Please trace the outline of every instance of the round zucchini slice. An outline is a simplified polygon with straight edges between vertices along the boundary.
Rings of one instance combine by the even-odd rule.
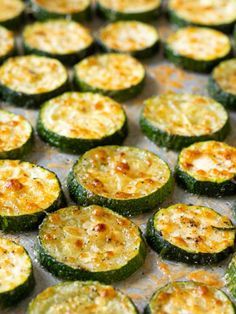
[[[31,292],[34,287],[34,279],[31,259],[25,249],[20,245],[14,242],[9,239],[4,238],[0,238],[0,283],[1,281],[0,290],[0,309],[4,307],[8,307],[13,305],[25,297]]]
[[[120,21],[109,24],[100,30],[98,33],[97,39],[98,43],[102,49],[108,52],[128,53],[138,58],[142,58],[149,57],[153,55],[158,51],[159,45],[159,37],[158,33],[154,27],[150,25],[141,22],[133,21]]]
[[[207,72],[211,71],[213,67],[223,60],[229,58],[232,52],[230,40],[226,35],[218,31],[209,28],[197,27],[190,26],[178,30],[174,33],[170,35],[165,43],[165,54],[168,60],[181,67],[191,71],[202,72]]]
[[[23,116],[17,115],[13,113],[2,110],[0,110],[0,132],[1,136],[0,143],[0,159],[12,159],[21,158],[25,155],[31,150],[33,142],[33,130],[31,125]]]
[[[200,194],[204,194],[210,196],[221,196],[235,194],[236,192],[236,148],[221,142],[213,141],[202,142],[196,143],[182,150],[179,156],[176,168],[176,177],[178,182],[191,193]]]
[[[151,98],[145,101],[145,105],[140,120],[140,125],[143,132],[148,138],[159,146],[163,146],[175,150],[179,150],[195,142],[213,139],[218,140],[224,140],[230,130],[229,118],[228,114],[221,104],[210,98],[199,95],[183,94],[163,94],[159,96]]]
[[[2,63],[6,59],[12,55],[13,55],[15,48],[14,36],[13,32],[12,32],[8,30],[4,27],[0,26],[0,47],[1,45],[0,54],[0,63]]]
[[[235,253],[227,269],[225,278],[227,283],[227,287],[229,290],[231,294],[235,299],[236,297],[236,255]]]
[[[132,20],[149,21],[156,18],[160,13],[161,4],[161,0],[131,0],[133,1],[127,0],[97,0],[97,10],[100,16],[104,18],[112,21],[121,20]]]
[[[122,280],[128,277],[136,271],[144,262],[146,255],[146,246],[139,229],[135,224],[126,218],[106,208],[95,205],[87,207],[81,207],[73,206],[61,209],[47,216],[41,225],[39,231],[37,253],[40,263],[52,273],[58,277],[70,280],[97,280],[105,283],[109,283]]]
[[[93,52],[94,48],[93,38],[89,31],[83,26],[73,21],[63,20],[52,20],[44,22],[38,22],[29,25],[25,27],[23,34],[23,39],[25,51],[28,53],[34,53],[39,55],[43,55],[57,59],[64,63],[71,65],[79,61]]]
[[[74,282],[64,282],[48,288],[39,294],[30,304],[27,311],[27,314],[47,314],[52,313],[57,314],[72,313],[70,314],[77,313],[89,314],[93,313],[106,314],[110,313],[117,314],[125,313],[126,314],[139,314],[131,300],[121,292],[111,286],[105,285],[98,282],[87,281],[87,282],[76,281]]]
[[[4,100],[19,106],[30,107],[38,106],[45,101],[62,93],[67,89],[68,81],[68,75],[64,66],[56,59],[33,55],[21,56],[11,58],[4,62],[4,63],[0,68],[0,91],[2,94]]]
[[[165,259],[191,264],[206,265],[215,264],[223,260],[233,251],[235,238],[235,229],[229,218],[221,215],[212,209],[207,207],[187,205],[183,204],[176,204],[166,208],[161,209],[152,216],[148,221],[146,234],[148,242],[153,249]]]
[[[169,2],[168,9],[171,21],[179,26],[184,26],[191,25],[209,27],[220,30],[226,32],[231,32],[236,21],[236,0],[210,0],[206,1],[198,0],[170,0]]]
[[[209,94],[215,99],[221,103],[221,104],[230,109],[236,110],[236,58],[235,58],[220,63],[217,67],[215,67],[210,78],[209,77],[208,90]]]
[[[10,29],[15,29],[21,25],[23,21],[25,5],[23,1],[19,0],[0,0],[0,9],[1,7],[0,16],[0,24]]]
[[[179,281],[180,282],[174,282],[167,285],[158,290],[152,297],[149,304],[145,310],[145,314],[180,314],[184,313],[199,314],[211,313],[212,314],[235,314],[235,309],[234,305],[226,294],[222,291],[211,286],[209,286],[199,283],[188,281],[183,282]]]
[[[68,151],[76,153],[84,153],[85,151],[97,146],[111,144],[121,144],[125,138],[128,132],[127,125],[127,118],[124,110],[121,105],[109,98],[98,94],[88,93],[68,92],[50,100],[44,104],[41,108],[38,120],[37,127],[38,133],[42,139],[46,141],[53,146],[59,147],[62,151]]]
[[[79,90],[86,92],[88,91],[93,92],[97,92],[113,98],[119,101],[124,101],[133,98],[141,92],[143,88],[145,80],[145,70],[142,64],[134,58],[126,54],[121,54],[109,53],[99,55],[91,56],[83,60],[76,65],[74,69],[75,83]]]
[[[89,19],[91,14],[91,1],[89,0],[33,0],[29,0],[31,4],[35,18],[39,20],[43,20],[63,18],[68,18],[78,21],[83,21]]]
[[[0,160],[0,229],[6,231],[12,231],[14,232],[35,229],[42,220],[46,213],[53,211],[61,207],[64,203],[63,193],[58,179],[54,173],[44,168],[31,163],[18,160]]]
[[[157,205],[165,200],[171,194],[173,187],[173,179],[168,165],[156,155],[148,151],[132,147],[108,146],[98,147],[87,152],[76,162],[68,178],[68,185],[71,196],[77,204],[84,205],[96,204],[110,208],[119,213],[126,216],[134,216],[157,207]]]

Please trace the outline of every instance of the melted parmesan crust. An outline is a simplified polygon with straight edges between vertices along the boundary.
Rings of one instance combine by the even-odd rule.
[[[145,70],[141,63],[134,58],[128,55],[124,54],[105,54],[94,56],[89,57],[85,59],[79,63],[75,66],[75,71],[78,78],[87,84],[93,87],[99,88],[105,90],[121,90],[129,88],[138,84],[142,81],[145,75]]]
[[[147,24],[135,21],[125,21],[127,22],[121,21],[123,22],[118,22],[109,24],[100,31],[99,36],[100,40],[108,47],[111,49],[118,50],[124,52],[129,52],[141,50],[148,48],[154,45],[158,40],[159,36],[155,28]]]
[[[153,10],[159,7],[162,1],[158,0],[131,0],[133,1],[127,0],[98,0],[98,1],[102,6],[112,10],[124,13],[134,13],[145,12]]]
[[[32,133],[32,128],[29,122],[22,116],[1,110],[0,111],[0,135],[1,133],[0,142],[0,152],[4,152],[13,150],[18,148],[24,145],[29,139]]]
[[[89,31],[84,27],[78,23],[72,21],[62,20],[53,20],[45,22],[37,22],[26,27],[24,31],[23,36],[26,45],[32,48],[54,54],[68,54],[80,51],[88,47],[93,43],[93,39]]]
[[[169,5],[170,9],[174,10],[177,15],[182,18],[193,23],[204,25],[216,25],[230,23],[234,22],[236,19],[236,0],[170,0]]]
[[[14,289],[22,284],[27,280],[30,275],[32,267],[30,258],[23,247],[8,239],[0,238],[0,294]]]
[[[3,56],[8,55],[14,48],[14,36],[13,32],[12,32],[1,26],[0,27],[0,47],[1,45],[0,53],[0,57]]]
[[[138,227],[126,218],[117,214],[106,208],[94,205],[87,207],[79,207],[73,206],[62,209],[52,214],[50,214],[40,227],[39,237],[43,247],[47,253],[58,261],[73,268],[81,268],[92,272],[107,271],[117,269],[124,266],[138,254],[140,245],[142,240],[141,239]]]
[[[183,94],[165,94],[151,98],[145,102],[143,113],[144,118],[151,122],[154,126],[163,131],[172,134],[183,136],[200,136],[214,133],[220,130],[225,124],[228,118],[228,114],[222,105],[210,98],[199,95]]]
[[[197,180],[200,181],[222,182],[233,179],[236,175],[236,148],[228,145],[224,143],[215,141],[209,141],[203,142],[196,143],[186,148],[180,153],[179,160],[179,166],[182,171],[186,172]]]
[[[69,92],[64,94],[49,101],[42,111],[42,122],[47,129],[60,135],[71,138],[98,139],[111,135],[121,129],[126,119],[124,111],[120,105],[111,99],[98,94]]]
[[[224,92],[236,95],[236,58],[222,62],[216,67],[214,68],[213,73],[213,78]]]
[[[0,9],[1,7],[0,14],[0,21],[3,22],[7,20],[12,19],[16,17],[22,13],[25,7],[23,1],[19,0],[0,0]]]
[[[75,166],[74,171],[77,180],[84,188],[98,195],[109,198],[116,199],[134,199],[144,197],[156,191],[166,184],[170,176],[170,171],[166,163],[163,161],[156,155],[148,151],[132,147],[107,146],[105,147],[99,147],[86,152]]]
[[[179,30],[172,34],[168,37],[167,42],[168,46],[176,53],[181,55],[195,60],[208,61],[214,60],[226,56],[230,52],[231,48],[230,40],[227,36],[220,32],[212,29],[196,27],[186,27]]]
[[[155,229],[159,231],[164,239],[173,245],[189,252],[198,253],[218,253],[234,245],[235,231],[228,231],[230,230],[223,231],[216,228],[228,228],[233,226],[229,218],[221,215],[209,208],[198,206],[190,206],[183,204],[175,204],[175,205],[162,209],[155,215],[154,222]]]
[[[9,216],[28,215],[46,210],[50,206],[58,199],[60,192],[60,186],[55,174],[45,169],[34,164],[17,160],[0,160],[0,216]]]
[[[67,282],[48,288],[41,293],[34,299],[29,308],[29,314],[53,314],[78,313],[89,314],[93,313],[106,314],[118,314],[122,313],[131,314],[135,314],[136,312],[133,305],[125,295],[115,289],[111,286],[105,285],[95,282],[82,282],[79,281],[75,282]]]
[[[227,296],[222,292],[215,288],[198,283],[188,282],[174,282],[157,291],[157,292],[153,297],[151,301],[150,306],[152,313],[179,314],[187,313],[196,314],[212,313],[213,314],[233,314],[234,310],[231,302]]]
[[[31,95],[36,94],[46,93],[54,90],[60,87],[66,82],[67,78],[67,73],[65,68],[58,60],[49,58],[31,55],[27,56],[20,56],[8,59],[0,68],[0,83],[13,90],[19,92]]]
[[[50,12],[54,12],[60,14],[71,14],[78,13],[85,10],[90,4],[90,0],[42,0],[33,0],[35,4]]]

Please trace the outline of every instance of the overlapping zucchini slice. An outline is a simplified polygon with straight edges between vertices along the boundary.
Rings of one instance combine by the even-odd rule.
[[[191,193],[199,194],[203,194],[211,196],[222,196],[236,193],[236,184],[235,180],[236,176],[236,148],[221,142],[213,141],[202,142],[196,143],[182,150],[179,156],[176,168],[176,177],[178,182]]]
[[[107,54],[102,54],[88,57],[77,64],[74,69],[75,85],[82,91],[97,92],[113,98],[119,101],[124,101],[134,97],[142,91],[145,80],[145,70],[142,64],[134,58],[126,54],[121,54],[109,53]]]
[[[131,0],[133,1],[127,0],[97,0],[97,9],[99,14],[106,19],[114,21],[117,20],[132,20],[149,21],[155,18],[159,15],[160,11],[161,4],[161,0]]]
[[[33,11],[34,16],[39,20],[55,19],[60,18],[68,18],[78,21],[82,21],[86,20],[90,18],[91,10],[91,0],[30,0]]]
[[[31,259],[25,249],[20,245],[8,239],[0,237],[0,284],[0,308],[12,306],[29,294],[32,290],[34,286],[34,279]]]
[[[208,87],[208,91],[211,96],[212,97],[221,103],[221,104],[230,109],[236,110],[236,58],[221,62],[218,66],[215,67],[209,79]]]
[[[71,21],[60,19],[62,20],[51,20],[43,22],[38,22],[29,25],[25,27],[23,34],[24,48],[27,53],[34,53],[39,55],[43,55],[55,58],[66,64],[74,64],[83,58],[87,56],[93,52],[94,48],[93,38],[89,31],[83,26],[78,23]]]
[[[159,47],[159,37],[158,33],[154,27],[150,25],[141,22],[133,21],[120,21],[109,24],[101,29],[98,33],[97,40],[99,44],[102,49],[108,52],[116,52],[127,53],[131,54],[136,57],[140,58],[149,57],[155,54]]]
[[[27,56],[19,56],[10,58],[6,61],[3,64],[0,68],[0,91],[2,94],[4,100],[19,106],[30,107],[38,106],[39,105],[50,98],[54,97],[66,90],[68,82],[68,75],[64,66],[56,59],[33,55],[29,55]]]
[[[145,101],[145,105],[140,120],[140,125],[143,132],[147,137],[159,146],[163,146],[174,150],[178,150],[195,142],[213,139],[218,140],[224,140],[230,129],[229,118],[228,114],[221,104],[210,98],[199,95],[183,94],[176,94],[171,93],[167,94],[163,94],[159,96],[151,98]]]
[[[30,230],[36,227],[40,223],[46,212],[50,212],[59,208],[64,204],[64,200],[63,195],[59,181],[54,173],[34,164],[17,160],[0,160],[0,229],[7,231],[17,231]]]
[[[87,282],[76,281],[74,282],[65,282],[48,288],[39,294],[37,296],[30,304],[27,311],[27,314],[47,314],[51,313],[56,314],[75,313],[92,314],[90,313],[109,314],[111,313],[116,314],[126,313],[124,314],[139,314],[131,300],[121,292],[111,286],[102,284],[98,282],[87,281]]]
[[[234,254],[232,259],[227,269],[225,278],[227,283],[227,287],[234,298],[236,298],[236,254]]]
[[[173,179],[168,165],[156,155],[148,151],[133,147],[109,146],[95,148],[85,153],[75,164],[68,178],[68,186],[71,196],[77,204],[84,205],[96,204],[110,208],[125,216],[134,216],[157,207],[157,205],[165,200],[170,194],[173,188]]]
[[[124,110],[121,105],[109,98],[98,94],[88,93],[68,92],[50,100],[43,105],[40,111],[37,126],[38,133],[42,139],[64,151],[70,151],[76,153],[82,153],[96,146],[111,144],[121,144],[126,136],[128,131],[127,126],[127,118]]]
[[[202,72],[208,72],[216,65],[223,60],[229,58],[231,54],[231,46],[230,39],[224,34],[218,31],[209,28],[197,27],[189,26],[178,30],[174,33],[170,35],[167,39],[165,43],[165,54],[168,59],[175,64],[186,69],[191,71]]]
[[[216,314],[235,314],[235,309],[234,305],[226,294],[222,291],[211,286],[208,286],[201,283],[197,283],[189,281],[180,281],[178,282],[174,282],[167,285],[156,291],[152,297],[149,304],[146,309],[144,314],[180,314],[184,313],[199,314],[209,313]]]
[[[23,18],[25,6],[24,2],[20,0],[0,0],[0,9],[1,7],[0,16],[0,24],[10,29],[14,29],[20,26],[23,20]]]
[[[13,113],[2,110],[0,110],[0,159],[12,159],[21,158],[29,152],[32,146],[33,142],[33,130],[31,125],[23,116],[17,115]]]
[[[12,32],[8,30],[4,27],[0,26],[0,63],[1,63],[10,56],[14,53],[15,47],[14,36],[13,32]]]
[[[132,222],[126,218],[106,208],[95,205],[87,207],[81,207],[73,206],[61,209],[47,216],[41,225],[39,231],[37,253],[40,263],[52,273],[61,278],[71,280],[97,280],[101,282],[108,283],[122,280],[128,277],[136,271],[144,262],[146,255],[146,247],[139,228]]]
[[[176,204],[166,208],[161,209],[152,216],[148,221],[146,234],[148,242],[153,249],[165,259],[191,264],[206,265],[215,264],[223,260],[233,251],[235,238],[235,228],[229,218],[221,215],[212,209],[207,207],[180,204]]]
[[[192,25],[208,27],[214,28],[223,31],[227,32],[231,32],[236,21],[236,4],[235,0],[210,0],[206,1],[198,0],[170,0],[168,5],[168,9],[171,21],[176,24],[180,26]]]

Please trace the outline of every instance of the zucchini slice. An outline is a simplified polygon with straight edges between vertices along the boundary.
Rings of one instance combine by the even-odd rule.
[[[14,53],[15,49],[15,45],[14,36],[13,32],[12,32],[8,30],[4,27],[0,26],[0,47],[1,45],[0,54],[0,63],[2,63],[4,61]]]
[[[97,0],[97,8],[98,14],[104,18],[112,21],[121,20],[132,20],[149,21],[156,18],[160,13],[161,4],[161,0],[131,0],[133,1],[127,0]]]
[[[84,205],[96,204],[110,208],[119,213],[126,216],[134,216],[157,207],[157,205],[165,200],[171,194],[173,187],[173,179],[168,165],[156,155],[148,151],[133,147],[115,146],[105,146],[103,147],[98,147],[87,152],[76,162],[68,178],[68,186],[71,196],[77,204]]]
[[[199,283],[188,281],[183,282],[179,281],[180,282],[173,282],[163,287],[155,292],[150,301],[150,302],[145,311],[145,314],[180,314],[184,313],[199,314],[211,313],[212,314],[234,314],[236,313],[234,305],[226,294],[222,291],[211,286],[209,286]]]
[[[236,297],[236,255],[235,253],[227,269],[225,278],[227,283],[227,287],[229,290],[231,294],[235,299]]]
[[[145,82],[145,70],[142,64],[134,58],[126,54],[121,54],[109,53],[107,54],[102,54],[88,57],[77,64],[74,68],[75,84],[79,90],[84,91],[97,92],[113,98],[119,101],[124,101],[132,98],[139,94],[142,90]]]
[[[37,248],[37,253],[40,263],[52,273],[58,277],[70,280],[97,280],[105,283],[109,283],[122,280],[128,277],[136,271],[144,262],[146,255],[146,246],[139,228],[132,222],[126,218],[106,208],[95,205],[87,207],[81,207],[73,206],[61,209],[56,212],[51,214],[46,217],[40,227],[39,232]]]
[[[124,294],[111,286],[102,284],[98,282],[87,281],[87,282],[76,281],[74,282],[64,282],[48,288],[39,294],[37,296],[30,304],[27,311],[27,314],[46,314],[52,313],[54,314],[75,313],[92,314],[90,313],[108,314],[112,313],[117,314],[125,313],[126,314],[138,314],[138,313],[132,301]]]
[[[128,53],[138,58],[142,58],[149,57],[153,55],[158,51],[159,45],[159,37],[158,33],[154,27],[150,25],[141,22],[133,21],[120,21],[109,24],[101,29],[98,33],[97,39],[98,43],[102,49],[108,52]]]
[[[31,4],[35,18],[39,20],[43,20],[63,18],[67,18],[72,19],[76,21],[83,21],[89,19],[91,14],[91,1],[89,0],[33,0],[29,0]]]
[[[221,215],[212,209],[207,207],[187,205],[183,204],[176,204],[166,208],[161,209],[152,216],[148,221],[146,234],[147,240],[151,247],[165,259],[191,264],[206,265],[215,264],[223,260],[233,251],[235,238],[235,230],[232,230],[233,225],[229,218]]]
[[[25,6],[24,2],[20,0],[0,0],[0,9],[1,7],[0,16],[0,24],[10,29],[15,29],[21,26],[23,21]]]
[[[41,138],[53,146],[59,147],[62,151],[68,151],[76,153],[84,153],[85,151],[97,146],[111,144],[121,144],[125,138],[128,132],[127,123],[127,118],[124,110],[121,105],[109,98],[98,94],[88,93],[68,92],[50,100],[44,104],[41,108],[38,120],[37,127],[38,133]]]
[[[236,21],[236,4],[235,0],[210,0],[206,1],[198,0],[170,0],[168,5],[168,9],[171,21],[179,26],[184,26],[191,25],[209,27],[220,30],[226,32],[231,32]]]
[[[68,75],[64,66],[56,59],[33,55],[21,56],[9,58],[0,68],[0,91],[2,94],[4,100],[19,106],[30,107],[38,106],[43,102],[62,93],[67,89],[68,79]]]
[[[229,58],[232,52],[230,40],[226,35],[218,31],[212,29],[200,27],[194,27],[189,26],[178,30],[174,33],[170,35],[165,43],[165,54],[168,60],[181,67],[191,71],[202,72],[207,72],[211,71],[213,67],[223,60]]]
[[[151,98],[145,101],[145,105],[140,120],[140,125],[143,132],[148,138],[159,146],[163,146],[175,150],[179,150],[195,142],[213,139],[218,140],[224,140],[230,130],[230,125],[228,113],[221,104],[210,98],[199,95],[183,94],[176,94],[171,93],[167,94],[163,94],[159,96]]]
[[[221,196],[235,194],[236,192],[236,148],[221,142],[213,141],[202,142],[196,143],[182,150],[179,156],[176,168],[176,177],[178,182],[191,193],[200,194],[204,194],[210,196]]]
[[[18,160],[0,160],[0,229],[7,231],[12,231],[14,232],[35,229],[42,220],[46,213],[53,211],[61,207],[64,203],[63,193],[57,176],[52,172],[44,168],[31,163]]]
[[[4,238],[0,238],[0,283],[1,281],[0,290],[0,308],[7,307],[11,306],[25,297],[31,292],[34,287],[34,279],[31,259],[25,249],[20,245],[14,242],[9,239]]]
[[[0,143],[0,159],[12,159],[21,158],[25,155],[31,150],[33,142],[33,130],[31,125],[23,116],[2,110],[0,110],[0,132],[1,136]]]
[[[209,77],[208,90],[209,94],[215,99],[221,103],[221,104],[230,109],[236,110],[236,58],[219,63],[219,65],[215,67],[210,78]]]
[[[88,29],[78,23],[73,21],[63,20],[51,20],[43,22],[36,22],[25,27],[23,34],[23,39],[25,52],[30,53],[34,53],[39,55],[43,55],[57,59],[64,63],[71,65],[79,61],[93,52],[94,48],[93,38]]]

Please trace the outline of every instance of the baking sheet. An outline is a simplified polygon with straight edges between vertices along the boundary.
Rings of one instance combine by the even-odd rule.
[[[139,118],[142,107],[143,101],[153,95],[168,92],[189,92],[207,95],[206,85],[208,76],[186,72],[177,68],[164,60],[161,52],[157,56],[144,62],[147,72],[147,80],[146,85],[141,95],[133,100],[124,104],[124,107],[128,117],[129,125],[129,135],[123,144],[147,149],[156,153],[166,161],[173,171],[177,158],[177,153],[157,147],[146,138],[142,134],[139,127]],[[155,253],[149,249],[148,255],[145,263],[141,269],[124,281],[114,284],[114,285],[130,296],[140,311],[142,311],[153,293],[157,288],[172,280],[190,279],[198,275],[205,281],[209,282],[209,279],[215,285],[219,287],[223,287],[224,283],[223,277],[228,260],[216,267],[192,267],[179,263],[172,263],[164,261]],[[64,154],[44,143],[36,136],[33,152],[25,159],[43,166],[55,172],[59,177],[66,195],[68,196],[66,184],[66,179],[69,171],[78,156],[74,155]],[[36,282],[36,286],[31,295],[15,307],[6,311],[0,310],[0,314],[21,314],[25,313],[27,306],[31,299],[47,287],[55,284],[60,281],[54,277],[40,266],[35,257],[34,252],[34,247],[35,239],[38,231],[19,234],[9,235],[3,235],[18,241],[23,245],[28,251],[33,261],[34,271]],[[203,205],[211,207],[226,215],[234,221],[232,208],[236,202],[235,196],[219,199],[205,197],[201,197],[187,193],[176,185],[172,196],[162,205],[164,207],[179,202],[190,204]],[[19,108],[2,103],[1,107],[13,112],[21,114],[31,121],[32,125],[35,126],[37,115],[37,110],[27,110]],[[227,137],[226,142],[232,145],[236,146],[236,112],[230,114],[232,129],[231,134]],[[156,25],[163,39],[171,30],[166,21],[162,18]],[[137,223],[144,232],[147,220],[151,213],[136,217],[131,220]],[[102,22],[98,20],[94,20],[88,27],[95,30]],[[203,269],[207,271],[207,276],[202,273],[194,273]],[[68,198],[68,204],[72,203]]]

